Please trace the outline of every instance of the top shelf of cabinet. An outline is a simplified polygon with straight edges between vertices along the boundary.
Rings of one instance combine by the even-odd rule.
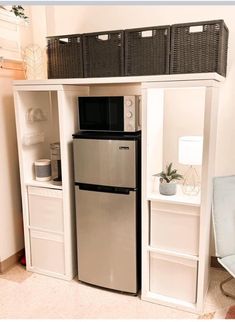
[[[212,81],[222,82],[226,79],[224,77],[216,73],[196,73],[194,74],[182,74],[160,75],[134,76],[114,77],[85,78],[56,79],[32,80],[17,80],[12,83],[17,86],[32,85],[82,85],[115,84],[140,83],[159,82],[166,82],[189,81]]]

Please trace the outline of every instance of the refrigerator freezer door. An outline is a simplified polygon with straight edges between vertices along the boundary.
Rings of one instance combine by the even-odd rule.
[[[136,188],[136,151],[137,145],[136,141],[112,140],[104,139],[106,140],[78,139],[74,139],[74,156],[75,178],[75,182],[90,184],[94,184],[107,186],[111,186],[132,188]]]
[[[99,286],[126,292],[137,293],[137,285],[136,242],[136,191],[130,191],[129,194],[118,194],[81,190],[76,185],[77,228],[78,244],[78,279],[85,282]]]

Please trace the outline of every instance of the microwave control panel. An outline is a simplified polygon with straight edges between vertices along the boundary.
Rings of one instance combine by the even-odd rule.
[[[129,131],[131,132],[140,130],[140,96],[124,96],[124,131]]]

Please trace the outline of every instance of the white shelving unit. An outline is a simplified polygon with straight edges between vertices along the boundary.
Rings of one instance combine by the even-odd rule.
[[[77,97],[88,95],[142,95],[142,284],[141,299],[194,312],[201,312],[208,284],[210,222],[211,198],[211,189],[214,166],[218,96],[219,87],[224,78],[216,73],[194,74],[103,78],[42,80],[32,81],[14,81],[14,89],[21,181],[27,268],[29,270],[67,279],[71,279],[76,272],[75,226],[72,145],[72,134],[77,131]],[[176,196],[168,197],[159,194],[153,180],[153,174],[161,171],[167,154],[165,150],[168,133],[164,122],[165,108],[175,104],[167,93],[172,90],[179,90],[183,93],[195,88],[203,91],[202,101],[204,106],[202,134],[204,138],[203,153],[203,163],[201,169],[201,195],[189,197],[184,195],[179,186]],[[55,222],[56,230],[48,218],[48,226],[43,222],[35,220],[32,226],[30,220],[29,196],[35,189],[52,190],[63,205],[60,220]],[[37,158],[49,158],[49,144],[59,140],[61,145],[62,175],[63,182],[62,187],[53,186],[49,183],[39,183],[34,180],[33,163]],[[41,108],[46,116],[47,121],[29,124],[25,116],[29,108]],[[27,146],[22,143],[24,135],[39,131],[44,133],[44,142]],[[48,249],[52,252],[51,261],[59,264],[45,263],[43,254]],[[35,253],[38,257],[34,260]],[[63,226],[60,221],[62,217]]]
[[[14,85],[14,95],[16,118],[18,147],[20,167],[22,199],[23,209],[26,258],[27,270],[40,273],[59,278],[70,280],[76,275],[77,268],[76,257],[76,244],[73,178],[72,153],[72,134],[77,131],[77,98],[83,90],[79,88],[72,88],[70,85],[65,88],[61,85],[53,86],[43,84],[42,86],[25,86],[25,81],[20,81],[21,86]],[[62,186],[53,185],[52,182],[40,182],[35,180],[34,163],[37,159],[46,158],[50,158],[50,143],[60,142],[62,159],[61,163],[62,171]],[[28,118],[29,113],[32,109],[41,110],[43,116],[43,120],[34,122]],[[25,146],[25,136],[32,138],[32,145],[29,141]],[[35,143],[34,137],[40,137],[39,143]],[[41,222],[34,217],[42,217]]]
[[[179,81],[174,79],[143,84],[142,137],[142,299],[153,302],[158,303],[193,312],[202,312],[205,296],[208,288],[210,221],[212,182],[214,167],[219,83],[221,79],[215,78],[198,80],[185,78]],[[202,135],[204,140],[203,149],[203,161],[200,169],[201,183],[201,193],[196,196],[189,196],[182,193],[182,189],[178,187],[176,196],[164,196],[159,194],[153,175],[161,171],[165,165],[167,156],[173,156],[168,147],[175,148],[172,142],[176,145],[177,139],[170,136],[174,132],[179,136],[188,135]],[[183,118],[189,124],[176,126],[180,120],[184,95],[187,99],[188,108],[187,113]],[[202,115],[199,117],[200,121],[197,130],[193,123],[198,119],[189,120],[195,113],[195,108],[200,109]],[[200,96],[200,106],[193,106],[195,94]],[[170,110],[175,117],[174,122],[165,119]],[[181,94],[172,99],[172,98],[179,89]],[[175,132],[168,126],[176,124]],[[178,154],[176,148],[173,154]]]

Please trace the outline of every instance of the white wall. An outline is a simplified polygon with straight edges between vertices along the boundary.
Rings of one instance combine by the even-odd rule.
[[[220,19],[224,19],[230,31],[229,38],[229,48],[227,77],[223,88],[221,92],[218,127],[218,139],[216,159],[216,175],[226,175],[235,173],[235,152],[233,138],[235,131],[234,125],[235,113],[233,94],[235,81],[235,6],[223,5],[212,5],[208,6],[204,5],[131,5],[75,5],[58,5],[56,6],[31,6],[33,30],[34,41],[42,46],[46,46],[45,36],[60,35],[98,31],[120,29],[159,25],[171,24],[183,22]]]
[[[234,125],[235,115],[234,101],[235,67],[235,6],[225,5],[193,5],[188,5],[87,5],[68,5],[64,6],[60,5],[54,6],[32,6],[31,11],[33,14],[33,28],[34,42],[46,46],[45,36],[49,36],[109,30],[161,25],[166,25],[184,22],[213,20],[218,19],[224,19],[229,29],[229,47],[227,77],[224,85],[221,91],[220,102],[217,138],[216,163],[215,166],[216,175],[224,175],[235,174],[235,152],[234,145],[235,129]],[[42,15],[44,12],[46,20]]]
[[[14,68],[12,69],[0,68],[0,143],[1,147],[0,178],[0,203],[1,207],[0,216],[0,263],[24,248],[23,225],[20,184],[18,158],[15,120],[15,116],[13,98],[12,83],[13,79],[24,79],[24,72],[15,70],[15,68],[19,69],[20,65],[9,61],[2,64],[8,68]],[[14,36],[7,30],[13,31],[16,30],[16,40],[17,38],[17,25],[20,30],[20,44],[21,48],[32,41],[31,35],[32,31],[31,28],[23,24],[18,25],[14,18],[12,22],[5,25],[4,14],[1,19],[1,27],[6,26],[5,35],[2,36],[10,37]],[[12,59],[11,53],[5,53],[4,59]],[[28,16],[29,10],[27,6],[26,13]]]
[[[203,136],[204,122],[204,114],[205,92],[205,88],[179,88],[175,89],[169,89],[165,90],[164,105],[163,146],[163,162],[164,166],[172,161],[175,168],[178,169],[180,174],[184,175],[188,168],[188,166],[180,164],[178,161],[178,143],[179,137],[195,135]],[[200,177],[201,166],[195,166]]]
[[[0,72],[0,137],[1,151],[0,174],[1,179],[0,182],[0,202],[1,206],[0,217],[0,262],[13,255],[24,248],[23,233],[21,200],[19,174],[18,158],[16,137],[15,118],[12,90],[12,79],[22,79],[22,72],[18,72],[1,69]]]
[[[33,26],[31,16],[31,7],[29,6],[23,6],[25,10],[25,12],[24,10],[26,16],[29,17],[29,23],[22,22],[19,26],[20,40],[20,45],[22,50],[28,45],[32,43],[33,43],[33,34],[32,34],[34,29]]]

